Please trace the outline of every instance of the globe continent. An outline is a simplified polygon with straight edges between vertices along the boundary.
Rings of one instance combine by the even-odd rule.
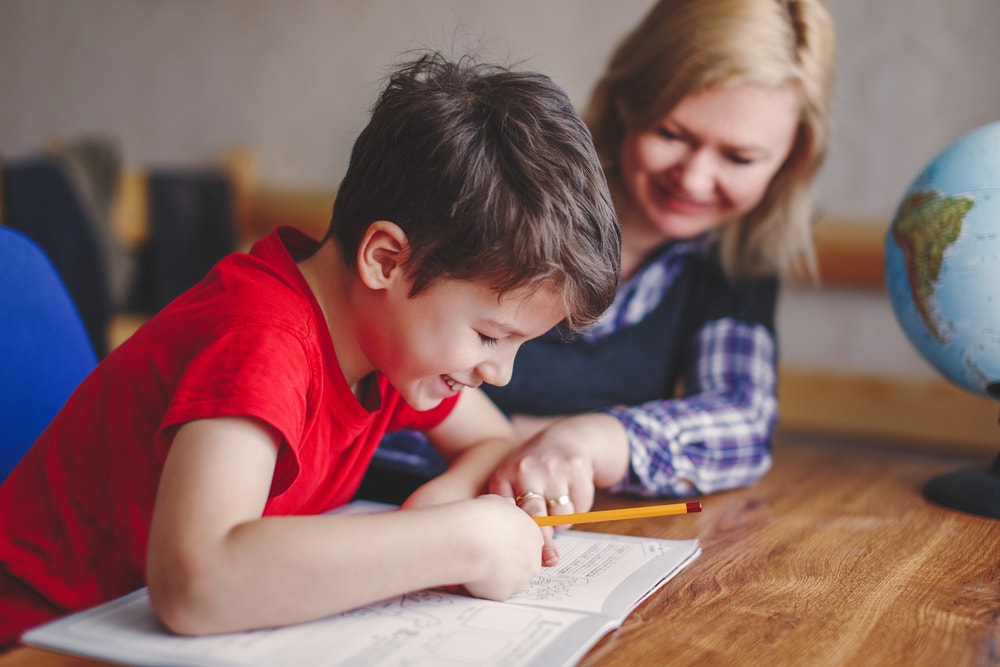
[[[906,335],[923,357],[948,379],[973,392],[1000,399],[1000,123],[993,123],[971,132],[947,148],[927,166],[904,195],[886,237],[886,286],[896,316]]]

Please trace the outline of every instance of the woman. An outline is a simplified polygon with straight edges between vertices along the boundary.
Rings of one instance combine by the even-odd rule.
[[[510,385],[488,391],[527,441],[492,477],[491,491],[515,497],[530,514],[562,514],[591,508],[595,487],[652,497],[706,494],[753,483],[771,467],[770,439],[777,415],[774,315],[779,276],[795,270],[815,273],[811,239],[812,185],[827,146],[828,109],[835,59],[834,26],[821,0],[661,0],[619,46],[594,91],[587,118],[613,194],[622,229],[622,278],[616,301],[597,326],[569,341],[555,332],[526,344],[519,354]]]

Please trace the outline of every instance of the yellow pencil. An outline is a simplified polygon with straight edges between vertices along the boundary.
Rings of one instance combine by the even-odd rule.
[[[682,503],[636,507],[560,515],[552,515],[533,518],[539,526],[550,526],[587,523],[628,519],[684,514],[703,511],[701,502],[694,501]]]

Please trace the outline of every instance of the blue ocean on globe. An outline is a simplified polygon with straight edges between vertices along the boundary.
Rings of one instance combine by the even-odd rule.
[[[904,195],[889,229],[885,245],[885,276],[887,291],[898,322],[915,348],[930,364],[951,381],[975,393],[1000,399],[1000,121],[975,129],[949,146],[923,170]]]

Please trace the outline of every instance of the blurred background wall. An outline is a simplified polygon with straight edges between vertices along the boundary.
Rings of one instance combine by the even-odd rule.
[[[476,51],[485,59],[521,64],[548,73],[582,110],[614,44],[651,7],[651,0],[366,0],[0,0],[0,158],[12,158],[39,150],[53,140],[89,133],[117,138],[127,167],[202,165],[237,145],[253,149],[260,182],[332,190],[343,174],[353,140],[363,125],[387,66],[411,49],[430,47],[454,54]],[[833,145],[819,183],[819,205],[826,216],[886,226],[908,183],[935,154],[968,130],[1000,118],[1000,38],[1000,3],[996,0],[828,0],[840,40],[840,62],[834,104]],[[899,332],[886,297],[878,291],[792,288],[785,291],[779,315],[783,359],[800,365],[924,377],[934,374]]]

